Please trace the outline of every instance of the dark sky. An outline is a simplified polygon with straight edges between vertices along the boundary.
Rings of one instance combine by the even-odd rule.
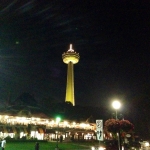
[[[112,98],[118,98],[126,105],[136,100],[135,98],[144,93],[150,89],[150,57],[149,53],[150,47],[150,40],[149,36],[150,28],[150,6],[148,1],[132,1],[120,0],[118,1],[94,0],[25,0],[21,1],[17,0],[1,0],[0,3],[0,98],[2,102],[7,98],[10,93],[12,101],[24,92],[28,92],[34,95],[35,99],[41,99],[46,97],[50,97],[52,101],[65,101],[66,76],[67,70],[67,65],[62,62],[62,53],[69,49],[69,44],[72,43],[74,50],[80,53],[80,59],[79,63],[75,65],[75,94],[76,104],[103,106],[108,107]]]

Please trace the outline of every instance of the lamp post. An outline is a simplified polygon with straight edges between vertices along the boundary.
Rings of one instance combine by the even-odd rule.
[[[56,119],[57,126],[57,130],[60,130],[59,129],[59,123],[61,119],[62,118],[58,117]],[[55,150],[59,150],[58,145],[58,131],[57,132],[57,141]]]
[[[113,101],[112,105],[115,110],[116,114],[115,112],[115,119],[118,120],[117,111],[119,108],[120,110],[121,104],[118,100],[114,100],[116,101]],[[120,130],[119,128],[118,135],[118,146],[119,150],[122,150],[121,145],[121,139],[120,134]]]

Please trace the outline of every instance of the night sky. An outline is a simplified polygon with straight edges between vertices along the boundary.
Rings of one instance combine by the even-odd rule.
[[[143,100],[138,98],[142,95],[150,95],[150,57],[149,53],[150,47],[150,38],[149,34],[150,30],[150,6],[148,1],[132,1],[120,0],[118,1],[94,0],[25,0],[21,1],[17,0],[1,0],[0,3],[0,99],[3,103],[9,96],[13,101],[20,95],[25,92],[32,94],[36,100],[49,97],[53,102],[61,102],[65,101],[66,82],[67,65],[62,62],[62,53],[69,49],[69,44],[72,43],[75,51],[80,53],[80,59],[79,63],[75,65],[74,69],[75,73],[75,95],[76,105],[104,106],[108,108],[112,99],[116,98],[120,99],[124,106],[134,105]],[[125,107],[127,112],[129,107]]]

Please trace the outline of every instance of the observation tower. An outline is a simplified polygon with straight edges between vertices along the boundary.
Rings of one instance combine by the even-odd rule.
[[[66,95],[65,102],[69,102],[72,103],[73,106],[75,106],[74,90],[74,64],[78,63],[79,61],[79,57],[80,59],[79,53],[76,53],[72,48],[72,44],[70,44],[70,48],[66,53],[65,51],[62,55],[62,58],[64,63],[68,64],[67,75],[67,80],[66,91]]]

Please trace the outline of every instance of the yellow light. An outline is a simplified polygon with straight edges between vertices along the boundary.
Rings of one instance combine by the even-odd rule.
[[[53,119],[50,123],[50,124],[54,125],[54,121]]]
[[[149,146],[149,142],[145,142],[145,146],[148,147]]]
[[[37,118],[35,119],[39,121],[40,119],[41,118]]]
[[[86,124],[85,123],[81,123],[80,126],[84,128],[86,127]]]
[[[91,150],[95,150],[95,148],[93,147],[91,147]]]
[[[5,118],[6,119],[9,117],[6,115]]]
[[[99,150],[105,150],[105,148],[103,147],[99,147]]]
[[[64,125],[67,126],[68,124],[68,122],[66,121],[64,121]]]
[[[34,116],[33,118],[32,116],[31,120],[35,120]]]

